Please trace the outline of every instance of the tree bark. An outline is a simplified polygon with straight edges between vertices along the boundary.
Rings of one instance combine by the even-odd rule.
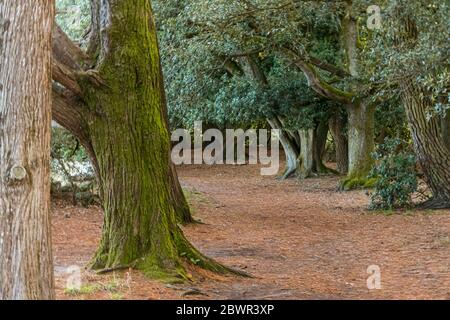
[[[325,151],[329,128],[328,121],[320,121],[317,125],[314,131],[313,142],[313,164],[314,172],[320,174],[324,174],[333,172],[335,171],[325,166],[323,159]]]
[[[98,1],[91,0],[91,9],[92,15],[91,28],[88,35],[87,52],[82,51],[80,47],[73,43],[59,27],[54,28],[53,37],[54,41],[53,50],[53,80],[62,86],[54,85],[53,119],[77,137],[88,152],[99,182],[99,189],[103,188],[99,174],[99,166],[91,140],[90,131],[87,125],[89,113],[94,113],[101,117],[101,111],[94,109],[86,111],[87,107],[84,95],[80,87],[80,77],[86,85],[100,87],[104,86],[104,81],[96,70],[85,70],[90,67],[102,65],[105,57],[101,55],[102,45],[106,45],[100,37],[101,26],[99,21],[106,17],[106,11],[102,10]],[[183,224],[194,222],[190,209],[178,180],[175,166],[170,164],[171,173],[170,180],[172,197],[171,202],[175,205],[178,221]],[[161,87],[161,110],[168,127],[166,100],[164,86],[162,82]],[[160,81],[164,81],[161,72]]]
[[[50,155],[51,96],[51,35],[54,17],[54,1],[43,1],[5,0],[0,2],[0,185],[0,299],[54,299],[53,267],[51,250],[50,199],[50,177],[49,173]]]
[[[374,161],[372,155],[374,148],[374,134],[375,130],[374,125],[374,121],[375,107],[363,101],[358,101],[346,109],[349,115],[348,143],[349,153],[349,168],[347,176],[342,183],[341,187],[345,190],[349,190],[366,184],[371,169]]]
[[[336,150],[336,154],[337,170],[340,174],[347,174],[348,170],[348,140],[346,135],[344,131],[346,124],[346,119],[341,113],[337,113],[330,119],[329,123],[331,134],[332,134]]]
[[[442,128],[441,133],[442,131],[442,137],[445,144],[450,151],[450,110],[448,110],[445,116],[446,117],[442,117]]]
[[[314,167],[314,129],[304,129],[299,131],[301,143],[300,153],[299,160],[299,166],[298,173],[300,178],[305,179],[311,176],[313,172]]]
[[[428,184],[431,189],[433,196],[431,200],[423,204],[423,208],[431,208],[435,209],[444,208],[450,208],[450,151],[447,147],[441,134],[442,132],[441,119],[435,116],[430,119],[427,118],[427,110],[433,109],[433,104],[427,97],[413,82],[412,80],[402,82],[402,97],[414,144],[416,155],[421,166]]]
[[[101,9],[101,47],[97,74],[107,84],[103,86],[93,85],[90,80],[81,75],[79,81],[83,94],[83,99],[89,111],[85,115],[89,133],[98,163],[100,180],[103,187],[104,227],[100,246],[91,265],[93,269],[106,271],[127,267],[137,267],[151,277],[185,276],[182,260],[195,261],[198,266],[220,272],[230,271],[224,267],[203,256],[188,243],[177,224],[178,204],[177,200],[184,199],[181,189],[174,188],[173,183],[178,183],[170,159],[170,139],[168,129],[159,53],[150,2],[145,0],[104,0]]]
[[[283,148],[285,154],[286,160],[286,167],[283,173],[280,177],[281,181],[287,179],[293,175],[295,175],[298,173],[299,165],[299,153],[300,149],[298,145],[282,127],[282,123],[277,118],[273,118],[267,120],[272,129],[276,129],[280,130],[280,142]]]

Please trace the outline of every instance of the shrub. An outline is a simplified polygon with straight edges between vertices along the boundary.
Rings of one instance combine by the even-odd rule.
[[[416,168],[416,162],[414,154],[410,150],[408,143],[399,139],[391,139],[389,138],[385,140],[384,144],[380,145],[374,155],[376,164],[368,178],[376,179],[374,185],[374,191],[371,195],[370,209],[391,210],[397,208],[412,207],[412,195],[417,191],[418,185],[418,176]]]

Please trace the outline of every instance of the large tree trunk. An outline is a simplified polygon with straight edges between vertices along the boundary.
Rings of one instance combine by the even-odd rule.
[[[50,227],[50,177],[49,173],[50,155],[51,89],[51,34],[54,15],[54,1],[5,0],[0,2],[0,231],[0,299],[50,299],[54,298]]]
[[[142,269],[146,274],[156,277],[171,275],[183,276],[182,257],[195,262],[200,266],[217,271],[226,271],[227,269],[204,257],[192,247],[184,237],[177,224],[177,216],[180,208],[176,199],[183,197],[181,188],[174,188],[173,184],[178,182],[170,161],[170,141],[161,74],[160,60],[150,2],[145,0],[109,0],[102,2],[101,37],[101,53],[97,72],[106,86],[93,84],[89,77],[83,77],[79,80],[83,93],[83,98],[90,112],[86,113],[89,134],[99,167],[100,182],[103,187],[104,225],[100,247],[92,263],[93,268],[99,270],[109,270],[131,266]]]
[[[347,174],[348,170],[348,141],[347,136],[344,131],[346,124],[346,118],[340,113],[338,113],[330,119],[329,123],[331,134],[332,134],[336,150],[336,155],[337,171],[342,174]]]
[[[450,208],[450,150],[448,149],[442,136],[442,127],[441,120],[437,115],[428,120],[427,116],[427,111],[433,109],[433,104],[422,91],[410,81],[402,83],[402,96],[414,144],[416,155],[433,194],[433,198],[429,201],[422,205],[426,208]]]
[[[356,187],[365,186],[368,175],[372,167],[374,161],[372,155],[374,148],[374,123],[375,107],[363,101],[359,101],[354,104],[349,106],[347,109],[349,116],[348,140],[349,156],[349,168],[347,176],[342,183],[342,187],[345,191]]]

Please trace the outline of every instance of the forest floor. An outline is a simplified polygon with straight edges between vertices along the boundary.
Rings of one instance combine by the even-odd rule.
[[[98,207],[85,208],[69,206],[59,201],[53,202],[53,240],[57,294],[59,299],[450,299],[450,210],[436,211],[407,211],[384,213],[366,211],[368,199],[365,191],[337,192],[338,177],[324,177],[299,181],[295,179],[281,182],[272,177],[260,176],[258,166],[190,166],[179,168],[180,179],[193,208],[195,218],[204,223],[185,227],[184,231],[191,242],[205,254],[228,266],[243,270],[254,278],[243,278],[231,276],[221,276],[191,268],[194,281],[180,284],[166,284],[148,279],[138,271],[130,270],[103,275],[82,271],[82,288],[78,291],[65,290],[68,279],[77,275],[67,273],[67,268],[72,265],[85,266],[94,253],[101,233],[102,213]],[[368,266],[379,266],[381,273],[381,290],[369,290],[367,286]]]

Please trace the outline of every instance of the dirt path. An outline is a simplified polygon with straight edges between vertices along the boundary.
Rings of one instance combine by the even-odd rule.
[[[116,299],[327,299],[430,299],[450,299],[450,211],[426,212],[408,212],[388,216],[366,212],[367,197],[363,191],[343,193],[336,192],[337,178],[325,178],[302,181],[293,180],[280,182],[270,177],[261,177],[257,166],[190,166],[179,169],[180,178],[194,208],[194,216],[205,224],[187,226],[184,233],[204,253],[229,266],[244,270],[255,277],[251,279],[218,276],[193,270],[195,281],[189,284],[165,285],[145,278],[135,270],[100,276],[83,271],[83,292],[69,295],[64,289],[67,278],[66,268],[71,265],[85,265],[93,254],[101,231],[102,215],[98,208],[84,209],[55,205],[53,223],[56,272],[58,296],[62,298],[91,299],[103,298]],[[367,268],[372,265],[380,266],[382,290],[367,290]]]

